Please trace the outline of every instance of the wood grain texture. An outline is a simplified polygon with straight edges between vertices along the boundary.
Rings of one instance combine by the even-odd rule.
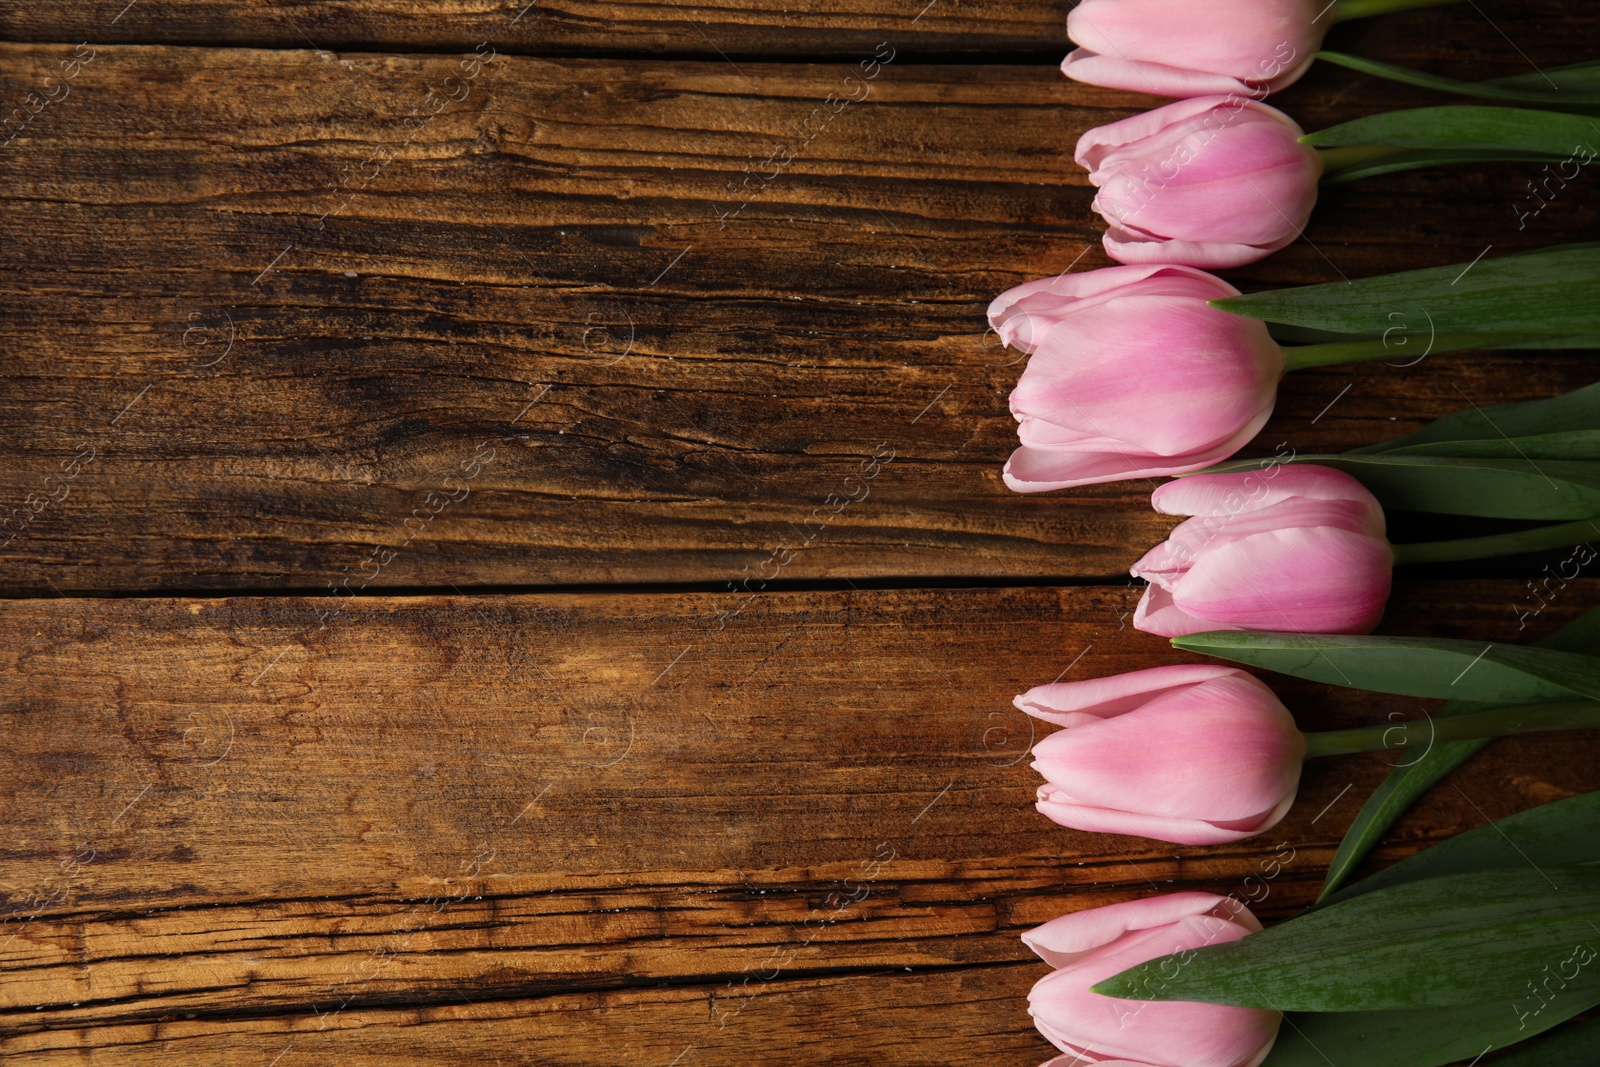
[[[505,51],[530,54],[633,53],[707,57],[860,57],[884,39],[910,54],[994,58],[1007,63],[1020,55],[1057,57],[1071,47],[1064,32],[1070,0],[854,0],[795,4],[781,0],[673,0],[664,4],[606,0],[453,0],[438,4],[409,0],[292,0],[182,0],[160,5],[135,0],[45,0],[0,8],[0,39],[37,42],[149,43],[407,52],[467,50],[486,40]],[[1595,15],[1563,0],[1522,0],[1468,5],[1340,25],[1330,37],[1330,47],[1353,48],[1393,61],[1432,65],[1463,77],[1509,74],[1590,58]]]
[[[446,1063],[468,1051],[512,1063],[610,1063],[622,1049],[663,1065],[692,1044],[695,1064],[784,1055],[819,1063],[1038,1062],[1047,1049],[1030,1030],[1023,995],[1040,974],[1015,935],[1068,910],[1178,887],[1240,893],[1277,918],[1308,903],[1345,825],[1387,768],[1376,756],[1312,763],[1292,815],[1269,835],[1233,849],[1195,849],[1055,828],[1032,811],[1031,728],[1009,697],[1070,668],[1074,678],[1176,661],[1163,642],[1123,625],[1133,589],[1082,588],[764,594],[729,618],[727,598],[701,594],[358,598],[330,617],[319,598],[30,600],[6,602],[0,617],[0,820],[12,830],[0,853],[8,900],[0,956],[0,1053],[8,1062],[267,1063],[287,1046],[327,1062]],[[1432,793],[1394,834],[1390,860],[1453,831],[1600,784],[1600,741],[1582,733],[1501,741]],[[1540,636],[1592,601],[1600,583],[1580,581],[1518,632],[1519,583],[1401,585],[1385,630],[1514,639]],[[1416,702],[1284,682],[1277,687],[1308,727],[1332,727],[1416,712]],[[1273,850],[1294,850],[1279,875],[1260,878]]]
[[[1277,919],[1310,901],[1344,826],[1387,767],[1363,756],[1311,765],[1294,812],[1273,834],[1231,849],[1190,849],[1056,828],[1034,813],[1027,750],[1039,734],[1008,700],[1034,683],[1178,661],[1164,643],[1129,627],[1132,586],[761,593],[770,579],[1035,580],[1114,577],[1165,531],[1134,484],[1022,498],[998,480],[1013,438],[1005,400],[1021,366],[984,334],[983,308],[998,291],[1032,277],[1106,264],[1072,145],[1080,133],[1152,101],[1068,84],[1057,72],[1066,2],[677,3],[181,0],[172,4],[50,1],[2,8],[0,76],[0,114],[38,111],[0,140],[0,597],[0,629],[0,1029],[6,1064],[729,1064],[1035,1064],[1050,1053],[1026,1017],[1025,992],[1043,972],[1016,934],[1063,912],[1176,887],[1235,893]],[[1514,208],[1538,168],[1515,165],[1399,175],[1328,192],[1303,242],[1232,277],[1247,290],[1432,265],[1593,235],[1600,212],[1580,182],[1519,229]],[[1500,354],[1296,374],[1254,452],[1350,448],[1471,404],[1530,398],[1588,384],[1592,357]],[[1451,74],[1485,78],[1589,58],[1600,15],[1539,0],[1415,13],[1339,27],[1331,46]],[[1600,785],[1600,741],[1578,735],[1500,741],[1426,797],[1379,853],[1382,863],[1485,820]],[[1594,601],[1596,582],[1574,583],[1538,615],[1520,582],[1401,584],[1387,629],[1531,641]],[[1442,98],[1323,67],[1275,100],[1308,127]],[[1417,713],[1417,702],[1281,684],[1306,726],[1335,727]],[[351,597],[355,591],[726,581],[728,592]],[[96,599],[57,593],[325,589],[327,596]]]
[[[165,9],[135,5],[118,17],[126,2],[82,5],[50,2],[30,10],[9,6],[0,17],[0,33],[10,40],[154,43],[406,52],[464,50],[488,40],[504,51],[537,54],[630,52],[698,56],[845,56],[870,53],[875,44],[888,38],[905,48],[957,56],[1065,50],[1065,0],[1034,4],[1011,0],[856,0],[848,4],[789,6],[767,0],[745,4],[719,0],[676,0],[662,4],[606,0],[543,0],[502,3],[471,0],[429,4],[406,0],[370,0],[357,5],[323,1],[276,4],[263,0],[187,0]]]
[[[990,297],[1027,278],[1103,263],[1083,172],[1069,162],[1077,132],[1134,110],[1136,97],[1075,87],[1049,67],[882,65],[868,82],[857,66],[322,55],[306,52],[91,46],[63,91],[0,154],[0,253],[5,259],[0,432],[11,458],[0,473],[0,591],[396,587],[880,576],[1114,576],[1164,532],[1137,482],[1031,497],[1008,492],[998,474],[1015,438],[1005,399],[1021,367],[983,327]],[[1334,280],[1547,244],[1594,231],[1597,201],[1575,188],[1518,231],[1513,210],[1528,168],[1507,165],[1400,175],[1330,191],[1304,242],[1236,275],[1244,287]],[[1293,375],[1257,450],[1349,448],[1473,403],[1542,396],[1587,383],[1593,364],[1583,356],[1499,354]],[[1387,103],[1428,98],[1326,70],[1283,101],[1311,128]],[[19,96],[74,61],[69,46],[0,46],[3,92]]]

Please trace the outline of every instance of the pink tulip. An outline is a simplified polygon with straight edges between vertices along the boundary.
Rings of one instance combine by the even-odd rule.
[[[1079,830],[1127,834],[1191,845],[1208,845],[1242,840],[1274,826],[1290,808],[1297,792],[1306,743],[1290,714],[1265,684],[1241,670],[1217,665],[1163,666],[1109,677],[1039,686],[1016,698],[1015,705],[1028,714],[1066,728],[1036,743],[1032,767],[1047,780],[1038,790],[1036,809],[1057,823]]]
[[[1191,516],[1130,569],[1150,583],[1133,618],[1138,629],[1168,637],[1210,630],[1243,629],[1348,634],[1367,634],[1378,624],[1389,594],[1394,553],[1385,536],[1384,512],[1375,498],[1355,478],[1330,468],[1307,465],[1280,465],[1264,471],[1196,475],[1159,486],[1151,498],[1157,512]]]
[[[1226,459],[1251,439],[1270,416],[1284,367],[1284,352],[1270,337],[1263,323],[1208,307],[1207,301],[1238,294],[1232,286],[1202,271],[1180,266],[1139,265],[1107,268],[1024,283],[1002,294],[988,307],[989,320],[1004,342],[1033,356],[1009,399],[1021,445],[1005,465],[1004,480],[1013,491],[1030,492],[1192,471]]]
[[[1296,240],[1310,217],[1323,167],[1318,151],[1297,141],[1304,131],[1279,110],[1239,97],[1206,96],[1183,100],[1086,132],[1077,143],[1076,159],[1099,189],[1093,206],[1110,224],[1102,243],[1110,256],[1124,263],[1168,263],[1210,268],[1234,267],[1256,261]]]
[[[1275,1011],[1180,1001],[1135,1001],[1091,993],[1091,986],[1131,967],[1162,956],[1236,941],[1263,928],[1244,904],[1208,893],[1188,892],[1135,900],[1066,914],[1022,935],[1023,942],[1055,970],[1034,985],[1029,995],[1030,1011],[1039,1032],[1066,1054],[1046,1065],[1107,1067],[1122,1063],[1144,1067],[1254,1067],[1265,1059],[1277,1036],[1282,1016]]]
[[[1332,5],[1318,0],[1147,0],[1083,0],[1068,14],[1067,33],[1078,48],[1064,59],[1062,70],[1071,78],[1091,84],[1173,97],[1234,93],[1262,96],[1295,82],[1310,65],[1332,18]]]

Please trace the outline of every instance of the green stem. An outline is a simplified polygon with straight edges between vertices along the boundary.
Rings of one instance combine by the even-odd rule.
[[[1600,519],[1582,519],[1565,523],[1543,526],[1525,530],[1473,538],[1394,545],[1395,563],[1399,565],[1451,562],[1573,546],[1587,542],[1590,538],[1600,538]]]
[[[1429,718],[1343,730],[1308,733],[1306,759],[1311,759],[1388,749],[1419,748],[1423,750],[1435,743],[1490,738],[1514,734],[1600,727],[1600,701],[1575,701],[1492,709],[1460,715]]]
[[[1335,22],[1406,10],[1430,7],[1456,2],[1458,0],[1337,0],[1334,18]]]
[[[1286,372],[1334,364],[1386,360],[1414,360],[1428,354],[1478,348],[1487,348],[1548,339],[1548,335],[1506,332],[1492,333],[1435,333],[1429,338],[1424,352],[1416,353],[1410,346],[1413,339],[1421,341],[1424,335],[1405,332],[1399,327],[1386,331],[1384,336],[1357,340],[1287,347],[1284,351]]]

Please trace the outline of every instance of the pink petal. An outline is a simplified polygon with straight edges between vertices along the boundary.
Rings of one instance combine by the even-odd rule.
[[[1014,705],[1026,713],[1058,725],[1070,725],[1086,716],[1093,719],[1103,719],[1123,714],[1146,703],[1154,697],[1176,689],[1243,672],[1217,664],[1184,664],[1163,666],[1097,678],[1040,685],[1015,698]]]
[[[1249,914],[1238,902],[1226,901],[1214,913],[1185,916],[1165,925],[1129,932],[1099,949],[1084,954],[1037,982],[1029,994],[1030,1012],[1041,1032],[1064,1051],[1083,1051],[1094,1061],[1108,1058],[1185,1067],[1233,1067],[1253,1061],[1274,1038],[1281,1018],[1274,1012],[1190,1002],[1144,1002],[1105,997],[1088,991],[1091,985],[1139,963],[1174,952],[1235,941],[1252,931],[1230,917]]]
[[[1253,915],[1228,898],[1201,892],[1181,892],[1137,899],[1074,912],[1049,921],[1021,935],[1023,942],[1046,962],[1058,968],[1068,965],[1085,954],[1115,941],[1129,932],[1163,926],[1187,917],[1210,914],[1222,907],[1241,912],[1255,922]]]
[[[1100,166],[1114,149],[1155,136],[1191,118],[1203,115],[1214,108],[1230,104],[1236,97],[1215,94],[1180,100],[1100,127],[1092,128],[1082,135],[1076,145],[1074,159],[1079,166],[1092,170]]]
[[[1258,322],[1246,322],[1194,300],[1149,296],[1130,296],[1084,309],[1061,319],[1039,345],[1010,396],[1013,413],[1030,416],[1125,444],[1130,454],[1173,456],[1204,449],[1233,436],[1244,423],[1272,405],[1282,368],[1282,351]]]
[[[1105,997],[1087,991],[1087,976],[1059,970],[1036,983],[1029,995],[1030,1012],[1040,1033],[1067,1054],[1082,1053],[1081,1067],[1089,1067],[1107,1059],[1167,1067],[1243,1067],[1260,1062],[1262,1051],[1272,1045],[1282,1018],[1277,1012],[1189,1002],[1145,1002]],[[1168,943],[1170,951],[1183,951],[1185,946]],[[1132,966],[1144,960],[1129,959],[1122,961]]]
[[[1354,477],[1332,468],[1308,464],[1280,464],[1260,471],[1200,475],[1164,484],[1152,494],[1152,506],[1160,513],[1174,515],[1229,515],[1239,512],[1238,496],[1253,500],[1256,508],[1266,507],[1294,497],[1306,497],[1324,500],[1355,500],[1368,504],[1382,514],[1375,497]]]
[[[1071,427],[1059,425],[1048,420],[1023,413],[1018,416],[1018,438],[1023,445],[1049,450],[1071,450],[1115,451],[1118,445],[1116,441]]]
[[[1109,226],[1101,240],[1107,255],[1123,264],[1176,263],[1200,268],[1221,269],[1243,266],[1258,261],[1293,242],[1299,233],[1292,233],[1266,245],[1160,239],[1149,239]]]
[[[1058,824],[1081,831],[1120,834],[1192,846],[1204,846],[1236,842],[1259,834],[1275,825],[1292,806],[1294,795],[1289,796],[1270,811],[1241,821],[1239,826],[1229,827],[1202,820],[1150,815],[1089,806],[1072,802],[1046,785],[1040,787],[1035,809]]]
[[[1262,682],[1238,670],[1226,675],[1159,693],[1132,712],[1071,727],[1041,740],[1033,746],[1033,768],[1073,804],[1172,819],[1195,820],[1258,833],[1262,819],[1296,791],[1306,744],[1289,713]]]
[[[1160,267],[1111,267],[1087,271],[1068,273],[1023,283],[1006,290],[992,301],[987,310],[991,323],[1019,300],[1041,294],[1046,294],[1071,300],[1082,300],[1117,290],[1146,279],[1159,272]]]
[[[1332,19],[1316,17],[1325,12],[1321,0],[1212,0],[1202,5],[1189,0],[1084,0],[1069,13],[1067,27],[1070,40],[1083,47],[1132,60],[1177,60],[1193,70],[1222,73],[1247,81],[1281,78],[1286,64],[1300,62],[1316,50]]]
[[[1081,83],[1169,97],[1189,97],[1209,94],[1254,93],[1259,91],[1239,80],[1226,75],[1190,70],[1152,62],[1137,61],[1102,55],[1081,47],[1066,56],[1061,66],[1063,73]]]
[[[1136,609],[1133,621],[1135,628],[1141,631],[1169,638],[1187,634],[1227,628],[1189,614],[1176,606],[1167,590],[1152,584],[1145,591]]]
[[[1212,622],[1208,629],[1288,630],[1309,633],[1368,633],[1375,628],[1383,612],[1390,589],[1393,553],[1385,541],[1340,529],[1321,527],[1289,529],[1263,533],[1224,545],[1201,557],[1171,590],[1174,602],[1187,613]]]
[[[1023,447],[1013,452],[1003,469],[1003,480],[1008,487],[1017,492],[1036,492],[1130,479],[1162,477],[1195,471],[1227,459],[1254,438],[1271,414],[1271,405],[1239,429],[1231,438],[1216,445],[1184,456],[1168,457],[1139,455],[1124,451],[1110,454],[1045,451]]]
[[[1191,568],[1198,559],[1226,544],[1264,533],[1297,528],[1331,527],[1371,537],[1382,537],[1381,519],[1375,532],[1372,507],[1364,502],[1349,500],[1320,500],[1309,498],[1291,498],[1266,506],[1253,509],[1246,500],[1234,514],[1196,516],[1179,524],[1162,544],[1153,549],[1129,570],[1132,575],[1169,587]]]
[[[1294,144],[1292,156],[1245,168],[1242,156],[1239,170],[1202,180],[1199,171],[1210,159],[1204,154],[1179,173],[1179,181],[1148,191],[1137,178],[1118,177],[1105,184],[1092,206],[1123,233],[1122,241],[1144,236],[1186,241],[1282,246],[1297,238],[1305,226],[1316,201],[1321,167],[1311,148]]]
[[[1003,342],[1031,353],[1047,328],[1069,308],[1081,308],[1128,291],[1152,295],[1190,296],[1204,301],[1238,295],[1238,290],[1222,280],[1198,270],[1167,264],[1153,264],[1104,268],[1065,274],[1024,283],[1003,292],[992,301],[986,313],[990,323],[1001,335]]]
[[[1280,111],[1253,101],[1212,96],[1179,102],[1085,134],[1079,144],[1079,162],[1090,167],[1090,180],[1101,189],[1092,205],[1113,226],[1108,248],[1180,242],[1184,251],[1213,261],[1222,258],[1209,246],[1244,246],[1243,255],[1258,255],[1292,241],[1306,223],[1315,200],[1322,167],[1319,152],[1297,142],[1302,129]],[[1160,249],[1134,247],[1130,253],[1151,260]]]

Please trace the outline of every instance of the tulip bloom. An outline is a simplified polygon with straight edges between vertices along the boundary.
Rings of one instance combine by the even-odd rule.
[[[1066,914],[1022,935],[1023,942],[1055,970],[1035,984],[1029,994],[1029,1010],[1040,1033],[1066,1054],[1045,1064],[1147,1067],[1257,1067],[1271,1050],[1281,1022],[1280,1012],[1182,1001],[1134,1001],[1092,993],[1091,986],[1128,968],[1162,956],[1236,941],[1263,928],[1260,923],[1240,902],[1208,893],[1188,892],[1135,900]]]
[[[1138,265],[1067,274],[1020,285],[1000,295],[988,308],[988,319],[1003,341],[1033,356],[1009,399],[1021,445],[1005,464],[1004,480],[1013,491],[1030,492],[1192,471],[1226,459],[1251,439],[1271,415],[1285,356],[1262,322],[1209,308],[1208,301],[1238,294],[1232,286],[1202,271],[1180,266]]]
[[[1038,791],[1036,808],[1055,822],[1079,830],[1122,833],[1190,845],[1207,845],[1239,841],[1272,827],[1287,813],[1297,792],[1306,742],[1290,714],[1265,684],[1239,669],[1215,665],[1163,666],[1110,677],[1038,686],[1015,699],[1018,709],[1064,728],[1035,744],[1033,768],[1047,780]]]
[[[1310,65],[1333,16],[1333,5],[1321,0],[1145,0],[1083,0],[1068,15],[1067,33],[1078,47],[1061,64],[1064,73],[1080,82],[1170,97],[1236,93],[1263,96],[1295,82]]]
[[[1334,469],[1310,465],[1282,465],[1263,471],[1195,475],[1159,486],[1151,497],[1157,512],[1191,516],[1130,569],[1150,583],[1133,617],[1137,628],[1167,637],[1212,630],[1240,629],[1332,634],[1368,634],[1380,621],[1390,589],[1395,553],[1385,537],[1385,515],[1377,500],[1355,478]]]
[[[1279,110],[1239,97],[1206,96],[1183,100],[1086,132],[1078,142],[1075,157],[1099,191],[1092,205],[1110,224],[1103,243],[1108,255],[1124,263],[1167,263],[1209,268],[1233,267],[1256,261],[1294,241],[1302,231],[1314,206],[1323,166],[1319,151],[1297,141],[1304,131]]]

